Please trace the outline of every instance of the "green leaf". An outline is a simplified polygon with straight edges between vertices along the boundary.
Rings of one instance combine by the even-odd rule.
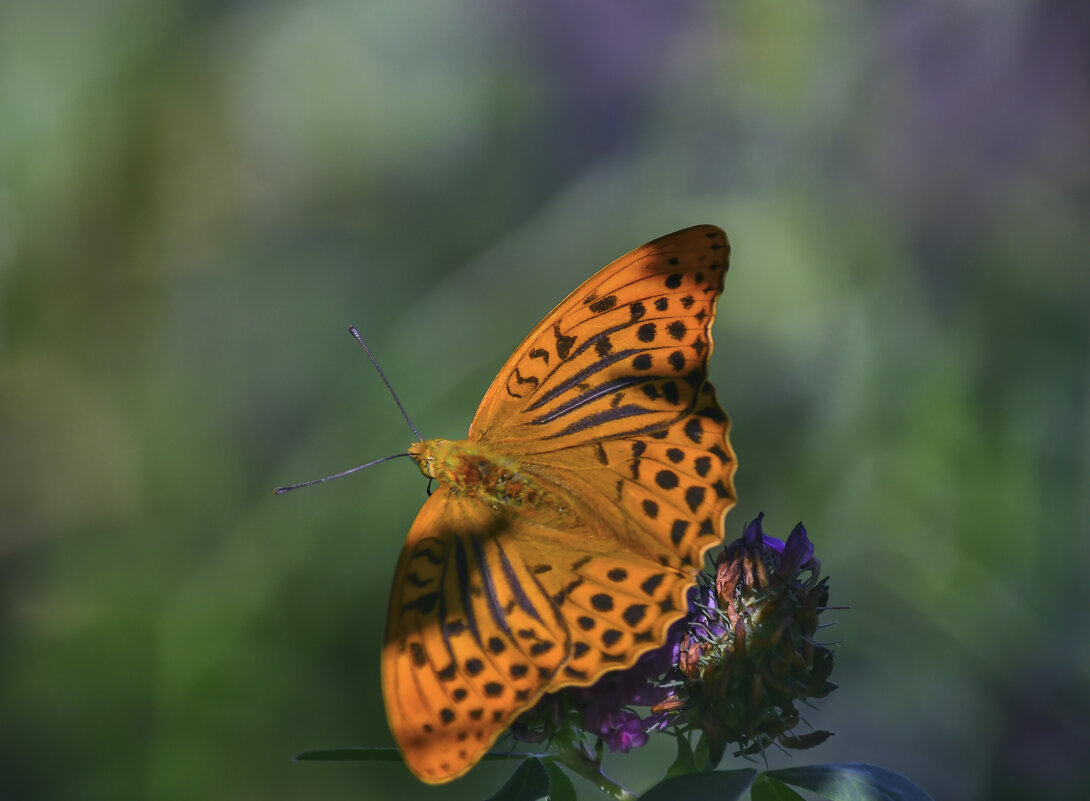
[[[575,788],[571,780],[561,767],[551,760],[545,763],[551,782],[551,786],[550,797],[551,801],[577,801],[577,797]]]
[[[691,745],[689,741],[688,736],[679,732],[675,735],[677,740],[678,750],[676,759],[668,769],[664,778],[671,778],[671,777],[699,772]]]
[[[541,760],[536,757],[529,757],[520,764],[510,779],[487,801],[536,801],[549,797],[551,784],[549,774]]]
[[[755,781],[750,791],[751,801],[806,801],[802,796],[780,781],[770,777],[766,774],[761,774]]]
[[[656,785],[641,796],[641,801],[732,801],[739,798],[749,788],[757,774],[756,770],[747,768],[737,770],[687,774],[666,779]]]
[[[899,774],[881,767],[864,763],[835,763],[769,771],[766,775],[791,785],[811,790],[835,801],[932,801],[930,796],[917,785]]]

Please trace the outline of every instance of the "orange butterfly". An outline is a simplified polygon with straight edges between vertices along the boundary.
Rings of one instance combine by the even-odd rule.
[[[669,626],[683,616],[706,551],[723,540],[723,516],[734,503],[734,457],[726,435],[730,424],[705,376],[712,343],[710,329],[729,260],[729,244],[721,229],[705,224],[666,235],[614,261],[573,292],[536,327],[505,364],[486,393],[464,441],[436,439],[414,443],[409,450],[424,474],[440,483],[416,517],[399,560],[391,594],[382,659],[383,694],[390,728],[412,773],[427,783],[441,783],[466,774],[518,715],[560,687],[591,685],[606,672],[631,666],[641,654],[662,644]]]

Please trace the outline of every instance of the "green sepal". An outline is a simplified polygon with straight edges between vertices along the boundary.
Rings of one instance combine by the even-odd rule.
[[[678,747],[677,756],[666,772],[664,779],[699,772],[692,747],[686,734],[678,732],[675,735]]]

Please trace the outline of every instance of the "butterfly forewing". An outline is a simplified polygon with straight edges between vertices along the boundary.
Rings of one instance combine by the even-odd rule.
[[[729,246],[721,229],[706,225],[686,229],[653,241],[618,259],[583,284],[542,321],[505,364],[485,396],[471,426],[470,437],[497,444],[514,443],[524,452],[554,450],[598,439],[660,429],[689,412],[706,376],[706,361],[712,347],[710,329],[729,260]]]

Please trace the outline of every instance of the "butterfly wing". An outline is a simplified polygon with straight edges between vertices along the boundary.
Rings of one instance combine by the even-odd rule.
[[[729,260],[729,245],[722,229],[703,224],[661,237],[617,259],[576,289],[535,328],[503,366],[485,396],[472,422],[469,437],[520,454],[559,449],[589,441],[662,429],[690,412],[706,376],[706,362],[712,348],[710,329]]]
[[[519,544],[540,534],[531,520],[496,512],[477,500],[442,487],[429,497],[411,528],[397,568],[389,609],[382,665],[384,699],[390,727],[409,767],[421,779],[432,784],[453,779],[469,770],[522,710],[533,704],[568,657],[571,637],[555,605],[518,552]]]

